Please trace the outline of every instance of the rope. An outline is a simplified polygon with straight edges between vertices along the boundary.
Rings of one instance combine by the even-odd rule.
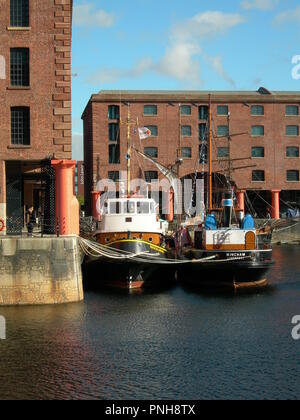
[[[300,224],[300,222],[298,222],[294,224],[280,229],[276,229],[275,232],[281,232],[285,230],[287,230],[293,228],[298,225]]]
[[[79,238],[79,244],[82,250],[86,255],[91,256],[96,258],[101,256],[115,260],[131,260],[136,262],[145,263],[153,263],[163,265],[177,265],[203,263],[209,263],[213,262],[218,263],[235,261],[240,260],[247,260],[252,258],[250,257],[240,257],[232,258],[228,259],[216,260],[216,255],[211,256],[199,259],[187,260],[183,260],[163,258],[163,259],[159,257],[159,254],[152,254],[148,252],[143,252],[135,254],[130,252],[131,251],[120,250],[99,244],[99,243],[81,238]],[[146,254],[148,258],[143,258]]]

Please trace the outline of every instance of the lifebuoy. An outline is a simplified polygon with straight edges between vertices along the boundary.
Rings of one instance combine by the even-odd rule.
[[[0,232],[2,232],[5,228],[5,223],[3,219],[0,219]]]

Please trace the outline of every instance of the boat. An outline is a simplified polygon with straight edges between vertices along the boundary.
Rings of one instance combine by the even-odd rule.
[[[232,191],[228,191],[223,201],[223,211],[219,214],[212,212],[207,215],[203,226],[199,226],[194,229],[190,246],[181,247],[179,258],[190,261],[190,264],[184,265],[184,270],[179,266],[178,271],[178,277],[183,283],[200,287],[229,287],[233,289],[252,288],[264,287],[268,284],[267,273],[274,264],[271,242],[272,238],[272,231],[268,229],[257,230],[252,215],[246,215],[238,224],[232,222],[233,209]]]
[[[105,210],[99,228],[93,238],[108,251],[105,254],[97,257],[90,257],[89,262],[90,267],[94,265],[101,270],[101,278],[104,285],[124,289],[138,289],[156,286],[164,286],[170,281],[175,279],[174,273],[170,267],[163,264],[164,261],[173,257],[171,250],[167,247],[165,223],[158,218],[156,211],[156,204],[154,200],[142,197],[129,197],[117,199],[107,199],[104,204]]]
[[[226,176],[226,185],[223,192],[222,206],[213,206],[212,137],[212,120],[211,103],[209,103],[208,130],[208,197],[204,221],[189,228],[190,240],[179,247],[178,258],[191,263],[178,268],[178,277],[182,282],[198,286],[221,287],[229,287],[235,289],[266,286],[268,282],[267,273],[274,264],[272,253],[272,226],[265,226],[261,229],[256,229],[254,219],[251,214],[246,214],[235,201],[235,186],[231,178],[232,171],[246,167],[233,168],[230,156],[231,135],[229,130],[228,136],[229,156],[227,160],[228,168],[225,172]],[[230,121],[230,113],[228,119],[228,129]],[[244,160],[244,158],[235,160]]]
[[[87,259],[87,268],[101,273],[101,284],[112,287],[129,290],[157,286],[164,286],[175,279],[175,273],[170,264],[175,255],[171,251],[166,233],[168,228],[168,223],[160,219],[157,210],[158,206],[154,199],[148,198],[148,195],[140,195],[131,192],[130,173],[132,148],[130,136],[132,121],[130,115],[130,109],[128,104],[128,117],[126,123],[128,127],[127,174],[127,193],[125,197],[105,199],[101,205],[101,220],[95,233],[92,238],[95,243],[94,252]]]

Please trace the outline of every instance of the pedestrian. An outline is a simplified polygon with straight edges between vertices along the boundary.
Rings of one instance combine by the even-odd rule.
[[[33,235],[33,229],[36,222],[35,214],[33,205],[28,210],[26,216],[27,227],[28,233],[28,237],[32,237]]]

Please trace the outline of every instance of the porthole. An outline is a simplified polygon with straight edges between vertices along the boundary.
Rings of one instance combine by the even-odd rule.
[[[107,244],[108,243],[110,242],[110,238],[107,238],[105,239]]]
[[[153,243],[151,242],[153,242],[153,238],[151,236],[149,239],[149,242]]]

